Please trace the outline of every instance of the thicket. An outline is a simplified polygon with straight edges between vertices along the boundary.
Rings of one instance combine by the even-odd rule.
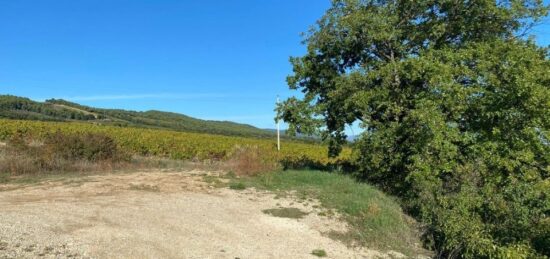
[[[386,1],[334,0],[332,6],[307,36],[308,51],[306,55],[291,59],[295,73],[288,78],[289,87],[305,92],[304,99],[290,98],[279,107],[280,117],[291,124],[291,129],[301,132],[319,132],[331,143],[331,155],[337,155],[345,139],[344,128],[359,120],[365,130],[355,147],[355,158],[359,177],[368,180],[401,197],[408,211],[426,224],[425,243],[442,258],[533,258],[550,256],[550,54],[548,49],[536,45],[526,32],[534,24],[547,15],[548,9],[541,1],[516,0],[504,1]]]
[[[97,168],[110,167],[116,163],[130,160],[130,156],[120,150],[113,139],[105,135],[89,133],[83,134],[65,134],[60,132],[48,133],[40,140],[34,138],[30,135],[23,132],[17,132],[11,135],[3,147],[0,147],[0,173],[7,173],[12,176],[31,174],[38,174],[46,172],[55,172],[78,171],[88,170],[92,168],[99,169]]]

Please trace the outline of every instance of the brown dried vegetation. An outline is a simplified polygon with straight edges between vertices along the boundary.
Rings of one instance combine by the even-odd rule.
[[[46,136],[43,141],[37,141],[21,133],[12,136],[4,146],[0,147],[0,173],[7,173],[13,176],[28,174],[34,174],[48,172],[60,172],[71,171],[75,172],[88,171],[101,171],[110,170],[120,164],[125,163],[130,161],[131,157],[125,154],[118,149],[114,140],[107,136],[96,134],[90,134],[70,135],[57,132]]]
[[[268,172],[272,172],[281,168],[280,164],[275,157],[262,153],[262,150],[256,146],[236,146],[230,155],[228,160],[224,163],[227,170],[233,172],[237,175],[242,176],[252,176]]]

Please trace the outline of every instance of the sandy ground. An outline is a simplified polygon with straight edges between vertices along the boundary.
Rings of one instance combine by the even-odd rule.
[[[317,258],[310,253],[317,248],[327,252],[329,258],[390,258],[401,257],[396,252],[384,253],[364,248],[351,248],[322,234],[331,231],[346,231],[346,225],[337,219],[317,215],[318,209],[315,202],[299,203],[291,198],[275,198],[274,194],[249,189],[242,191],[231,190],[226,188],[216,188],[203,181],[203,172],[192,171],[178,173],[156,172],[91,176],[43,183],[26,187],[0,185],[0,258],[155,258]],[[279,207],[294,207],[310,213],[301,219],[280,218],[265,214],[261,210]]]

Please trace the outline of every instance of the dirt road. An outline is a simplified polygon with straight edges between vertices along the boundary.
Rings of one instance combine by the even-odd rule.
[[[52,181],[25,187],[0,185],[0,258],[27,257],[64,258],[72,257],[81,258],[317,258],[311,254],[313,250],[325,250],[328,258],[391,258],[399,256],[396,252],[388,254],[366,249],[353,249],[322,234],[332,230],[343,231],[347,228],[341,221],[318,215],[316,203],[302,204],[290,198],[274,198],[273,194],[249,189],[241,191],[212,187],[203,181],[203,172],[192,171],[176,173],[156,172],[92,176],[59,181]],[[310,214],[301,219],[273,217],[261,211],[280,207],[294,207]]]

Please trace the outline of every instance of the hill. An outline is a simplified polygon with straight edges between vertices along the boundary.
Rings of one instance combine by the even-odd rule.
[[[8,95],[0,95],[0,118],[27,120],[54,121],[77,121],[116,126],[124,126],[163,129],[179,131],[253,137],[273,137],[275,134],[271,131],[260,129],[250,125],[226,121],[217,121],[203,120],[176,113],[157,111],[154,110],[142,112],[116,109],[106,109],[90,107],[59,99],[51,99],[44,102],[39,102],[26,98]]]

